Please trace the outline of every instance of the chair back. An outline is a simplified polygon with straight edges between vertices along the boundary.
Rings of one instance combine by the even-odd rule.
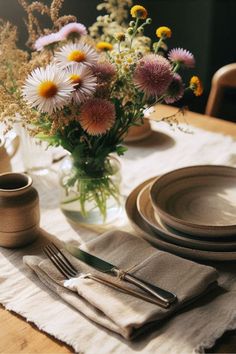
[[[222,105],[223,95],[225,88],[236,88],[236,63],[232,63],[222,67],[218,70],[217,70],[212,79],[212,83],[211,88],[206,107],[206,112],[205,110],[206,115],[214,116],[214,117],[218,116],[220,107]]]

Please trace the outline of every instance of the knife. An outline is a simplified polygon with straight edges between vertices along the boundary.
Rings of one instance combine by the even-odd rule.
[[[132,275],[117,267],[112,264],[105,261],[70,244],[66,244],[66,248],[68,252],[81,261],[98,270],[104,273],[111,274],[117,276],[126,281],[136,286],[145,291],[164,303],[167,307],[177,299],[175,294],[141,280],[133,275]]]

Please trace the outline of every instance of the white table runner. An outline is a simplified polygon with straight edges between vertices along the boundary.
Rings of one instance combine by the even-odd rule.
[[[39,281],[22,262],[22,256],[28,254],[40,254],[42,245],[46,241],[42,238],[26,248],[17,251],[13,250],[0,249],[0,301],[7,309],[12,310],[20,314],[28,320],[34,322],[40,329],[73,346],[75,351],[87,354],[102,353],[175,353],[188,354],[192,352],[204,352],[204,348],[211,347],[217,339],[228,329],[236,329],[236,264],[218,264],[217,268],[220,272],[220,282],[221,288],[205,297],[190,310],[186,310],[165,322],[153,332],[133,342],[127,342],[119,336],[109,332],[91,322],[62,301],[42,285]],[[159,124],[153,123],[153,129],[157,131],[148,140],[128,146],[129,150],[122,160],[123,176],[123,191],[126,195],[141,182],[148,178],[179,167],[200,164],[222,164],[236,166],[236,141],[230,137],[194,129],[194,134],[184,134],[178,131],[173,132],[163,123]],[[35,179],[35,186],[40,191],[42,214],[42,220],[41,224],[44,230],[55,235],[63,241],[76,240],[80,242],[86,241],[95,236],[95,232],[79,228],[75,230],[70,226],[57,207],[58,195],[55,186],[56,174],[52,174],[46,178],[39,177]],[[22,170],[16,156],[15,165],[15,170]],[[118,225],[127,229],[127,218]]]

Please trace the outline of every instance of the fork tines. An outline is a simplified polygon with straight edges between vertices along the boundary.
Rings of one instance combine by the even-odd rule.
[[[47,245],[43,250],[46,255],[51,261],[58,270],[68,279],[76,276],[78,272],[68,259],[60,250],[55,244],[51,243],[52,244]]]

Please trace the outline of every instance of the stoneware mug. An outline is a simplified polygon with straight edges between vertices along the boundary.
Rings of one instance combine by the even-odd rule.
[[[39,199],[37,191],[32,185],[32,178],[22,173],[4,173],[0,175],[0,246],[9,248],[22,247],[34,241],[37,237],[39,233],[39,223],[40,219],[39,204]]]
[[[13,138],[8,137],[10,138],[5,139],[2,137],[0,137],[0,173],[9,172],[12,170],[11,165],[11,159],[15,154],[18,149],[19,145],[19,138],[18,136],[14,136]]]

